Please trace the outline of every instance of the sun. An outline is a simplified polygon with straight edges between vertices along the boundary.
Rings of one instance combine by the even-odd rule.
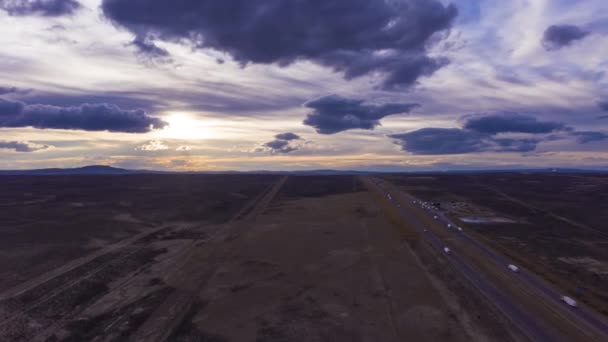
[[[185,113],[174,113],[164,119],[169,125],[157,133],[160,138],[173,139],[196,140],[207,139],[211,138],[213,135],[210,127],[203,122]]]

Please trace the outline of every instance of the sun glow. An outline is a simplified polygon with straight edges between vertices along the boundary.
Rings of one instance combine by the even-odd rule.
[[[207,124],[188,115],[183,113],[175,113],[164,119],[169,125],[162,130],[158,131],[158,137],[162,138],[171,139],[198,140],[214,138],[213,132]]]

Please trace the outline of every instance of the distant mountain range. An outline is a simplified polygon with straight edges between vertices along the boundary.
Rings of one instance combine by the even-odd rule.
[[[522,173],[604,173],[608,172],[607,170],[596,170],[565,168],[520,169],[471,170],[420,171],[386,172],[363,171],[347,170],[313,170],[291,171],[270,171],[266,170],[246,171],[207,171],[179,172],[165,171],[143,170],[133,170],[101,165],[93,165],[76,168],[55,168],[24,170],[0,170],[0,175],[118,175],[141,174],[271,174],[294,175],[357,175],[401,173],[408,174],[440,174],[451,173],[457,174],[466,173],[511,173],[515,172]]]
[[[0,170],[0,175],[114,175],[138,173],[138,171],[112,167],[111,166],[97,165],[89,166],[75,168],[50,168],[44,169],[22,170]],[[148,171],[143,171],[144,173],[148,173]]]

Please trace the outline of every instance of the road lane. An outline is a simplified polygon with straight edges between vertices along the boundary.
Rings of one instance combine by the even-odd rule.
[[[560,291],[535,274],[518,265],[519,272],[511,274],[513,277],[517,277],[540,293],[544,299],[550,302],[559,309],[561,314],[566,316],[573,320],[576,320],[608,338],[608,323],[602,316],[583,304],[577,302],[577,307],[573,308],[564,303],[561,299],[564,294]],[[494,251],[482,243],[463,232],[453,231],[456,237],[464,240],[486,256],[498,266],[506,268],[511,264],[516,263],[505,256]],[[452,225],[453,228],[458,226],[443,213],[437,210],[430,210],[432,214],[438,216],[440,221]],[[421,201],[409,194],[401,192],[400,194],[411,200],[421,204]]]
[[[509,299],[500,291],[485,277],[479,272],[470,267],[458,254],[450,251],[450,256],[447,258],[448,262],[479,290],[479,291],[496,305],[499,310],[503,312],[524,334],[534,341],[553,341],[556,340],[541,328],[533,317],[528,314]],[[429,230],[424,228],[424,224],[418,220],[416,216],[406,210],[395,202],[392,195],[389,193],[378,184],[374,183],[377,189],[383,193],[401,214],[419,234],[435,248],[443,253],[443,249],[447,245],[439,237]]]
[[[544,341],[556,340],[550,337],[550,333],[540,326],[534,317],[524,309],[515,305],[513,300],[497,289],[488,279],[483,277],[479,272],[473,270],[464,259],[451,251],[448,261],[457,269],[485,295],[527,335],[533,340]],[[600,335],[608,337],[608,326],[603,317],[586,307],[571,308],[561,301],[560,292],[547,284],[544,280],[524,269],[520,269],[518,273],[510,272],[512,277],[517,277],[529,287],[538,293],[558,311],[560,315],[590,328]],[[405,210],[397,201],[398,196],[402,196],[408,200],[417,204],[423,203],[418,199],[403,192],[394,193],[384,188],[381,181],[377,179],[371,179],[372,185],[385,195],[405,219],[409,221],[416,230],[434,247],[443,252],[443,248],[447,246],[441,239],[429,230],[424,228],[423,224],[417,219],[415,215]],[[436,215],[438,220],[446,226],[450,225],[454,236],[473,247],[500,268],[508,272],[508,264],[515,264],[504,256],[493,251],[489,248],[465,233],[455,228],[459,227],[443,213],[435,210],[429,211],[430,215]]]

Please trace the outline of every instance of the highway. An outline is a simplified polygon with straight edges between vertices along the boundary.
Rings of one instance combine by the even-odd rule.
[[[538,317],[519,300],[510,297],[505,291],[501,291],[501,283],[490,276],[484,276],[466,257],[455,252],[450,246],[454,241],[443,240],[421,222],[412,209],[406,209],[403,201],[409,205],[419,206],[431,219],[436,216],[435,222],[450,232],[450,240],[457,240],[465,247],[481,255],[514,281],[523,284],[527,290],[538,296],[539,300],[543,301],[569,323],[576,325],[582,331],[594,331],[593,336],[602,336],[597,340],[608,340],[608,325],[605,318],[586,306],[578,304],[576,308],[570,307],[561,300],[563,294],[558,290],[539,277],[517,265],[520,271],[514,272],[508,269],[508,265],[515,263],[503,255],[495,252],[488,247],[457,228],[458,226],[439,210],[423,208],[422,201],[402,191],[392,190],[385,181],[375,178],[371,178],[371,183],[398,211],[403,218],[434,248],[445,254],[444,248],[450,248],[447,258],[451,265],[462,274],[527,336],[534,341],[547,341],[564,340],[553,327],[542,324]]]

